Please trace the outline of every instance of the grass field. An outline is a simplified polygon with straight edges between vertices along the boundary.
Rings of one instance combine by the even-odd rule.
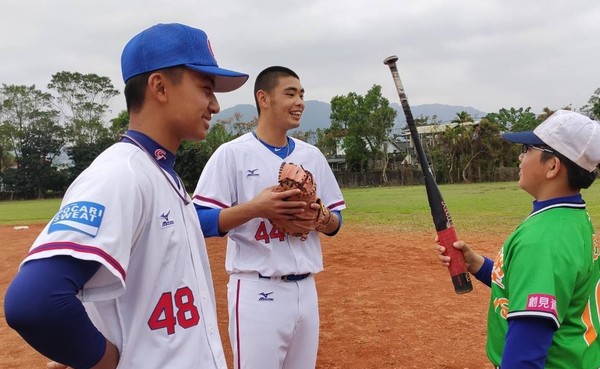
[[[457,297],[452,288],[448,273],[439,265],[434,247],[434,231],[423,185],[406,187],[343,189],[348,208],[344,212],[344,227],[336,237],[322,237],[325,272],[318,275],[320,326],[318,369],[422,368],[475,369],[492,368],[485,355],[486,317],[490,290],[476,282],[471,293]],[[441,190],[452,214],[460,238],[468,242],[484,255],[494,257],[508,235],[530,211],[532,198],[517,187],[516,182],[500,183],[442,185]],[[29,231],[14,231],[11,226],[0,227],[3,250],[3,267],[0,271],[0,296],[2,296],[39,231],[60,207],[60,199],[36,201],[0,202],[0,225],[33,225]],[[25,368],[44,367],[46,359],[32,349],[0,318],[0,340],[3,347],[4,366],[8,368]],[[215,290],[217,311],[220,317],[227,317],[226,293],[229,276],[225,269],[225,239],[214,237],[206,240]],[[583,192],[592,217],[600,226],[600,182]],[[230,367],[232,360],[226,318],[219,319],[219,329]],[[432,352],[431,347],[451,347],[441,353]],[[0,317],[5,313],[0,302]]]
[[[531,208],[532,197],[518,188],[515,182],[500,182],[496,183],[441,185],[440,188],[458,230],[473,231],[494,229],[504,233],[513,229],[527,214]],[[343,194],[348,207],[343,213],[346,224],[360,224],[366,226],[376,226],[390,227],[408,231],[422,231],[432,229],[432,222],[424,186],[403,186],[399,187],[343,189]],[[60,199],[46,200],[18,201],[0,202],[0,224],[17,225],[47,222],[60,207]],[[596,225],[600,225],[600,184],[596,183],[589,189],[583,192],[591,217],[596,220]]]
[[[11,201],[0,202],[0,224],[5,225],[26,225],[36,223],[45,223],[56,213],[60,206],[60,199],[49,199],[47,200]]]

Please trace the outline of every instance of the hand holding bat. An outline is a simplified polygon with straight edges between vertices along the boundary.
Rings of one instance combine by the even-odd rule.
[[[464,241],[458,240],[452,247],[460,251],[464,258],[468,271],[473,274],[480,270],[483,265],[485,260],[483,256],[477,253],[468,245]],[[441,245],[438,243],[435,248],[439,253],[438,257],[442,266],[449,267],[451,261],[451,257],[446,254],[446,247]],[[438,241],[436,238],[436,242]]]

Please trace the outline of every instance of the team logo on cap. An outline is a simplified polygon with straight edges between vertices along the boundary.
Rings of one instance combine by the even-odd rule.
[[[209,39],[207,39],[207,43],[208,49],[210,52],[213,58],[215,58],[214,53],[212,49],[211,44]]]
[[[160,149],[156,149],[154,153],[154,156],[157,161],[164,160],[166,159],[166,153],[164,150]]]
[[[96,236],[102,221],[105,210],[105,206],[93,202],[81,201],[68,204],[61,208],[50,223],[48,230],[48,234],[57,231],[74,231],[82,233],[92,237]]]

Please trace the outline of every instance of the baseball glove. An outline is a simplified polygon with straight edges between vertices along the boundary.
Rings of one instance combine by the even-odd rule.
[[[299,189],[302,191],[297,195],[286,198],[287,201],[301,201],[306,202],[305,211],[297,216],[293,219],[269,219],[272,225],[282,232],[295,237],[299,237],[302,241],[306,240],[309,232],[313,230],[323,231],[331,219],[331,213],[321,202],[316,193],[316,186],[312,173],[302,167],[292,163],[283,162],[279,170],[278,180],[279,184],[274,191],[281,192],[292,189]],[[320,204],[320,209],[314,209],[310,207],[314,203]]]

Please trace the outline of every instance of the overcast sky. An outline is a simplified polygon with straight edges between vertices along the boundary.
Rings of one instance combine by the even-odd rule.
[[[577,109],[586,103],[600,84],[600,0],[257,0],[110,0],[106,1],[76,0],[2,0],[0,8],[0,83],[36,86],[44,91],[53,74],[60,71],[93,73],[110,78],[117,89],[122,92],[124,86],[120,71],[120,56],[124,45],[134,35],[153,24],[176,22],[188,24],[206,30],[219,66],[251,74],[249,82],[236,92],[217,95],[222,109],[241,103],[253,104],[252,85],[256,74],[270,65],[283,65],[297,71],[306,90],[305,99],[329,102],[333,96],[354,92],[363,95],[376,83],[382,86],[383,95],[392,102],[399,102],[389,69],[383,63],[383,59],[394,54],[399,55],[398,68],[411,105],[434,103],[468,106],[487,112],[494,112],[502,108],[531,107],[536,114],[546,107],[557,109],[569,104]],[[122,93],[111,101],[113,116],[125,107]]]

